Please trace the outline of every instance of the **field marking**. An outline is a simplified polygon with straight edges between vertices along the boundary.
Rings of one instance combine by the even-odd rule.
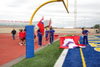
[[[64,49],[60,56],[56,62],[54,66],[55,67],[62,67],[63,64],[66,56],[68,52],[68,49]]]
[[[94,48],[94,50],[100,52],[100,48]]]
[[[83,55],[82,48],[80,48],[80,51],[83,64],[83,67],[87,67],[86,66],[85,60]]]

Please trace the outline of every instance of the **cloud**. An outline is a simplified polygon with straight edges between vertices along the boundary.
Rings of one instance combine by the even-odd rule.
[[[56,2],[48,4],[39,9],[34,17],[33,21],[39,21],[43,15],[44,17],[44,19],[49,20],[51,17],[52,21],[52,24],[55,28],[55,26],[58,27],[72,27],[74,26],[75,18],[75,13],[74,15],[75,11],[74,12],[75,8],[75,0],[69,0],[69,15],[66,11],[64,6],[62,2]],[[1,7],[0,8],[0,20],[16,20],[21,21],[26,20],[24,21],[29,21],[33,13],[38,6],[43,3],[49,0],[1,0],[0,2],[0,6],[3,6]],[[77,13],[77,18],[76,16],[77,24],[76,22],[77,26],[84,26],[85,23],[85,26],[93,26],[95,24],[100,23],[100,11],[99,7],[100,5],[100,1],[98,0],[92,0],[94,1],[88,0],[76,0],[77,2],[77,8],[76,6],[77,10],[76,9]]]

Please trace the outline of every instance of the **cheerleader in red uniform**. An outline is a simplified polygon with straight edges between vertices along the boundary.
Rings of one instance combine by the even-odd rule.
[[[24,38],[23,33],[23,29],[20,29],[19,32],[19,36],[20,42],[19,43],[21,47],[24,43],[23,42],[23,36]]]

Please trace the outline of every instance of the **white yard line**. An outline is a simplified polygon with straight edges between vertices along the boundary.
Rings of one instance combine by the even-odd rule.
[[[54,66],[55,67],[62,67],[63,63],[68,52],[68,49],[64,49],[57,61]]]

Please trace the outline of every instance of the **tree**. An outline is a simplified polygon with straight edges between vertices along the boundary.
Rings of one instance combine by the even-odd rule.
[[[96,24],[95,26],[94,24],[94,28],[99,29],[100,27],[99,28],[100,24]]]

